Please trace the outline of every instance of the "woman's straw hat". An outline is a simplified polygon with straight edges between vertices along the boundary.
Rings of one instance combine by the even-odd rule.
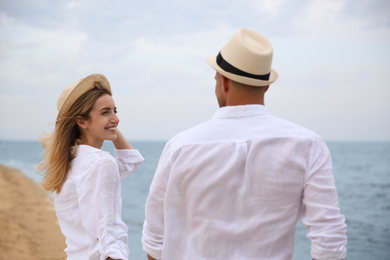
[[[64,115],[66,111],[68,111],[75,101],[86,92],[91,89],[92,89],[97,85],[94,83],[99,83],[100,86],[106,89],[111,93],[111,88],[109,82],[105,76],[101,74],[92,74],[78,81],[64,89],[60,95],[57,104],[58,114],[58,118]]]
[[[247,29],[239,29],[234,35],[223,47],[218,55],[207,58],[207,63],[219,73],[232,80],[244,84],[254,86],[267,86],[276,81],[278,74],[271,68],[273,53],[273,49],[269,40],[257,32]]]

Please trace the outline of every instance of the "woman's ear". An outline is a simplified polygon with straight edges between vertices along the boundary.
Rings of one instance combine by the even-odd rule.
[[[84,129],[86,129],[88,126],[86,120],[80,116],[79,115],[76,119],[76,122],[78,126]]]

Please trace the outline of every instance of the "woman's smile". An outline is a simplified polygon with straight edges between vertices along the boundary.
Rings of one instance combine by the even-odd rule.
[[[109,126],[111,127],[106,127],[106,130],[110,131],[108,132],[116,133],[117,127],[115,126]]]

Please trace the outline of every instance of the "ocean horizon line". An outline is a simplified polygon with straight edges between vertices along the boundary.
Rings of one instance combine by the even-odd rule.
[[[6,141],[13,142],[39,142],[39,139],[33,139],[15,138],[0,138],[0,142]],[[128,139],[129,142],[167,142],[169,139],[133,139]],[[110,141],[105,141],[106,144],[106,142],[108,143]],[[390,143],[390,140],[389,141]]]
[[[390,139],[325,139],[323,140],[327,143],[390,143]],[[25,138],[27,139],[21,138],[0,138],[0,142],[31,142],[31,143],[35,142],[39,142],[39,139],[31,139]],[[161,142],[167,142],[170,140],[168,139],[128,139],[129,142]],[[105,141],[105,143],[109,143],[109,141]]]

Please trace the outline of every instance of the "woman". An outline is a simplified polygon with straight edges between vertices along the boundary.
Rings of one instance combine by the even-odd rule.
[[[65,251],[69,259],[129,259],[129,254],[127,236],[127,227],[121,219],[121,210],[122,206],[120,181],[124,179],[139,167],[144,160],[138,150],[133,149],[123,135],[117,128],[119,122],[115,105],[108,80],[101,74],[93,74],[65,88],[57,101],[58,114],[54,132],[41,140],[44,150],[44,158],[38,167],[44,172],[44,178],[42,185],[46,190],[55,192],[55,209],[62,233],[66,238],[67,247]],[[105,140],[112,141],[115,147],[116,159],[100,149]]]

